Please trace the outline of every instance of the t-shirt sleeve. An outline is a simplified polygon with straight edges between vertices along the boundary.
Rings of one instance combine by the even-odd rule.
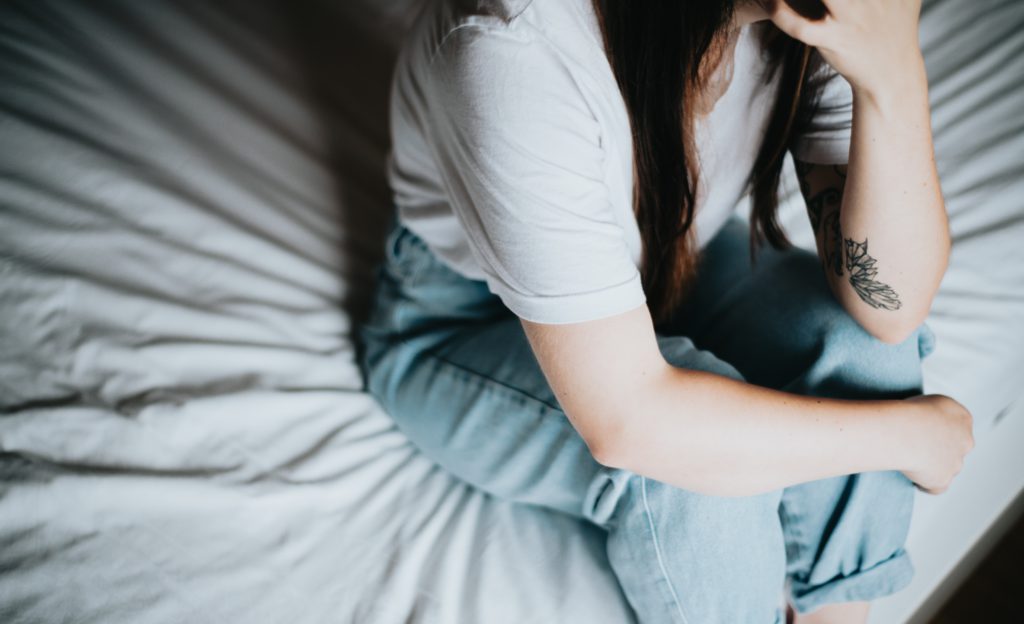
[[[622,227],[617,221],[605,182],[601,128],[569,70],[546,41],[519,31],[463,25],[449,34],[430,64],[431,91],[429,113],[431,143],[451,205],[469,240],[471,251],[486,277],[489,288],[519,317],[539,323],[571,323],[607,317],[633,309],[645,303],[639,272],[632,259]]]
[[[793,142],[792,153],[797,160],[819,164],[847,164],[849,159],[853,104],[852,90],[848,82],[829,65],[823,62],[817,71],[811,76],[811,80],[821,83],[821,89],[815,113],[808,126]]]

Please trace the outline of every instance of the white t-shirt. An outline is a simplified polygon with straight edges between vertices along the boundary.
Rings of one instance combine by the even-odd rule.
[[[511,311],[528,320],[544,323],[572,323],[606,317],[633,309],[646,302],[639,275],[642,246],[632,202],[633,175],[631,130],[626,108],[605,52],[591,0],[436,0],[420,17],[399,58],[391,96],[392,150],[389,161],[389,178],[401,223],[418,235],[445,264],[466,277],[483,280]],[[733,79],[711,113],[698,126],[697,143],[701,174],[695,220],[697,241],[704,245],[727,220],[748,190],[748,179],[776,97],[777,81],[766,87],[763,80],[765,63],[754,26],[747,26],[737,42]],[[803,161],[831,164],[847,163],[853,99],[848,84],[839,77],[827,83],[812,130],[795,140],[794,154]]]

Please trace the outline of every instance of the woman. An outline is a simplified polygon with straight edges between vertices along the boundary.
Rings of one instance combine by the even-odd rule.
[[[499,497],[565,511],[608,529],[608,559],[641,623],[780,622],[783,587],[799,622],[864,622],[870,600],[900,590],[914,573],[904,546],[915,486],[936,494],[947,487],[972,444],[968,411],[947,396],[920,396],[920,365],[934,338],[923,322],[948,261],[950,238],[932,154],[925,75],[916,37],[919,0],[834,0],[798,10],[782,1],[438,0],[423,14],[399,61],[392,98],[393,148],[390,177],[399,211],[373,317],[364,332],[367,384],[414,443],[449,472]],[[789,246],[775,218],[780,170],[787,149],[795,159],[821,259]],[[730,215],[746,192],[752,196],[751,228]]]

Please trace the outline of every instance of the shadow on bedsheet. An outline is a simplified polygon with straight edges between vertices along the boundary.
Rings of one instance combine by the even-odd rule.
[[[303,73],[310,100],[326,138],[328,165],[333,176],[339,218],[352,271],[344,277],[354,288],[344,302],[346,311],[356,324],[364,321],[368,313],[375,282],[375,268],[381,257],[384,239],[393,217],[385,172],[385,162],[390,143],[388,119],[388,99],[392,71],[403,28],[381,16],[368,15],[363,3],[313,2],[283,2],[278,5],[292,38],[294,59]]]
[[[130,416],[148,405],[264,387],[331,387],[348,383],[327,365],[350,356],[348,340],[368,313],[384,238],[393,216],[384,165],[389,145],[387,103],[392,67],[413,0],[341,2],[224,1],[215,3],[110,2],[99,5],[38,1],[5,3],[0,21],[0,129],[6,141],[18,141],[0,160],[5,204],[0,207],[7,231],[23,234],[0,239],[2,260],[12,259],[26,294],[15,293],[7,275],[10,333],[0,332],[13,371],[0,404],[8,411],[90,404]],[[132,359],[168,347],[197,352],[212,344],[271,349],[260,357],[236,359],[224,367],[205,357],[206,368],[184,363],[165,370],[151,367],[118,386],[107,382],[125,376],[110,354]],[[106,297],[106,305],[121,311],[113,317],[91,315],[83,293]],[[324,374],[310,377],[310,363],[300,358],[319,358]],[[42,306],[29,296],[55,307],[44,319],[34,311]],[[246,305],[260,314],[238,313]]]

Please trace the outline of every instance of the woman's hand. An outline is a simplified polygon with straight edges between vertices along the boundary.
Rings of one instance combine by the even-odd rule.
[[[948,488],[952,480],[962,468],[964,456],[973,449],[972,416],[963,405],[945,395],[923,395],[906,400],[923,409],[920,420],[920,436],[916,461],[918,468],[902,472],[921,489],[932,494],[940,494]]]
[[[907,84],[907,72],[923,72],[923,61],[918,42],[918,23],[922,0],[820,0],[828,12],[820,19],[812,19],[793,8],[800,5],[797,0],[760,0],[770,20],[781,30],[792,37],[818,49],[826,61],[850,83],[853,88],[869,94],[891,93]]]

